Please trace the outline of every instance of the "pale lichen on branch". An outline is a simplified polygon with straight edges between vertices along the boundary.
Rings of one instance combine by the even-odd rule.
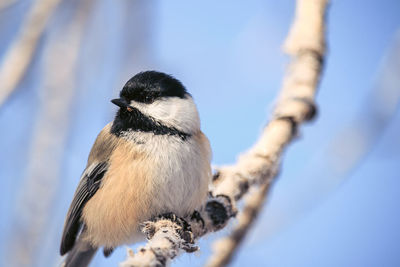
[[[207,233],[216,231],[224,227],[230,218],[235,216],[236,210],[231,201],[228,197],[222,195],[214,197],[210,194],[206,203],[199,211],[195,211],[192,215],[184,219],[179,218],[172,214],[167,214],[159,216],[150,221],[143,223],[142,227],[142,231],[146,236],[148,240],[147,244],[143,247],[139,249],[135,255],[132,250],[128,249],[128,256],[126,260],[119,265],[122,267],[145,266],[166,266],[169,261],[177,256],[181,251],[192,252],[197,251],[198,247],[194,243],[197,238],[202,236]]]
[[[194,241],[205,234],[216,231],[224,227],[227,223],[236,213],[236,201],[240,200],[250,189],[254,193],[247,197],[243,211],[239,213],[237,225],[229,236],[219,241],[214,249],[214,253],[206,266],[225,266],[231,259],[260,210],[271,185],[279,171],[279,165],[282,154],[287,145],[296,137],[300,124],[313,118],[316,113],[315,97],[323,66],[325,50],[325,13],[328,0],[297,0],[296,17],[284,46],[285,51],[292,57],[272,118],[263,131],[260,138],[252,148],[240,157],[235,165],[218,168],[215,175],[209,199],[199,211],[185,219],[186,227],[180,222],[163,218],[147,222],[142,229],[149,239],[148,243],[135,254],[131,250],[125,262],[121,263],[121,267],[146,266],[164,266],[182,251],[190,252],[196,249]]]

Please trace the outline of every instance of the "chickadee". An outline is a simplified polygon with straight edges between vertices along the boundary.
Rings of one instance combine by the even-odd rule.
[[[87,165],[82,175],[67,215],[62,236],[60,251],[61,255],[68,253],[64,266],[68,267],[87,266],[99,247],[103,247],[104,256],[111,254],[114,248],[123,244],[130,244],[144,239],[139,230],[139,223],[158,215],[171,212],[181,217],[187,216],[202,204],[207,196],[208,186],[211,176],[210,160],[211,152],[208,139],[201,131],[198,112],[192,98],[180,81],[166,74],[147,70],[136,75],[127,82],[120,93],[120,98],[110,101],[120,107],[113,122],[107,124],[99,134],[90,152]]]

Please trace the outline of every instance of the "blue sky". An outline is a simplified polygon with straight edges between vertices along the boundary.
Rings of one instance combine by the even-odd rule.
[[[350,132],[359,120],[368,122],[372,91],[379,91],[379,81],[391,56],[389,52],[395,40],[400,40],[400,2],[396,0],[371,1],[331,1],[327,36],[329,53],[318,97],[319,115],[314,122],[302,128],[299,139],[285,152],[281,173],[261,216],[236,258],[233,266],[400,266],[399,241],[400,184],[398,178],[400,116],[397,112],[387,127],[374,131],[380,137],[362,164],[344,176],[329,160],[342,157],[332,153],[343,153],[346,142],[334,150],[337,135]],[[116,109],[108,102],[136,69],[155,69],[172,74],[184,83],[193,96],[199,108],[203,129],[210,139],[213,150],[213,165],[233,163],[238,154],[253,144],[267,121],[282,80],[288,59],[281,51],[281,46],[292,21],[294,9],[293,1],[211,1],[191,3],[184,1],[153,1],[149,5],[147,53],[141,55],[138,66],[132,69],[123,68],[127,58],[119,49],[122,45],[120,40],[127,30],[118,18],[121,7],[110,0],[105,0],[98,3],[85,38],[90,41],[84,44],[79,70],[82,74],[77,86],[77,99],[72,113],[74,117],[65,152],[61,188],[49,225],[49,234],[45,239],[41,263],[52,261],[57,250],[62,221],[92,143],[99,130],[111,119]],[[35,107],[40,101],[40,51],[21,87],[29,89],[12,97],[0,115],[1,125],[13,125],[13,131],[4,133],[5,138],[1,142],[0,158],[6,163],[0,172],[3,187],[9,189],[2,192],[3,203],[13,202],[23,173],[24,163],[18,158],[29,144],[29,137],[25,133],[33,129],[34,120],[25,120],[26,113],[35,116]],[[0,42],[0,56],[4,54],[20,19],[5,21],[6,16],[12,18],[21,16],[28,6],[21,3],[4,15],[0,28],[6,38]],[[200,242],[201,252],[180,257],[173,266],[202,266],[210,251],[209,245],[216,236],[209,236]],[[94,266],[114,266],[126,256],[123,247],[106,260],[100,254],[96,257]],[[1,204],[2,214],[14,214],[13,206]],[[0,225],[5,230],[10,222],[7,218]],[[100,39],[102,43],[89,42]],[[27,101],[33,105],[26,106]]]

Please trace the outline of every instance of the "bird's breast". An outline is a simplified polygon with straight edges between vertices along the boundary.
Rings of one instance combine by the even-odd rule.
[[[94,196],[89,200],[84,209],[83,217],[88,229],[88,236],[95,245],[106,245],[111,247],[125,243],[130,243],[137,235],[139,223],[163,213],[172,212],[180,216],[186,216],[202,204],[207,194],[209,181],[211,176],[208,141],[202,133],[193,136],[184,141],[176,137],[165,135],[154,135],[141,133],[135,141],[123,139],[110,157],[110,163],[100,188]]]

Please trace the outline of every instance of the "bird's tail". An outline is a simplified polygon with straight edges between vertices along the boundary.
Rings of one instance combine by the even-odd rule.
[[[69,251],[65,260],[63,264],[62,263],[62,267],[87,267],[95,254],[97,250],[97,248],[92,246],[86,242],[82,241],[83,240],[78,239],[73,248]]]

